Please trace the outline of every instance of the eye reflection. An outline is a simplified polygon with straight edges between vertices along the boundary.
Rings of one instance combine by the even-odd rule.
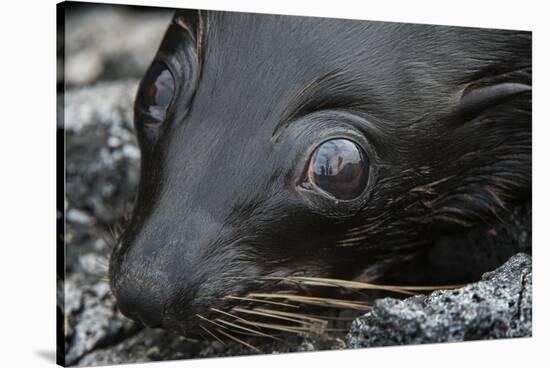
[[[307,175],[309,182],[338,199],[349,200],[358,197],[365,189],[368,179],[368,169],[369,165],[368,160],[362,149],[358,145],[351,141],[346,139],[334,139],[323,143],[314,152],[310,160]]]

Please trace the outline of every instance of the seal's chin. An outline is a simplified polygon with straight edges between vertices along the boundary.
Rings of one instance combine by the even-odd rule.
[[[141,307],[139,310],[134,307],[126,302],[122,303],[117,297],[117,306],[119,310],[124,316],[137,322],[147,327],[152,328],[158,328],[163,327],[163,316],[153,311],[148,311],[146,307],[145,308]]]
[[[187,323],[180,320],[177,320],[170,317],[166,317],[163,321],[163,323],[161,327],[172,334],[189,338],[193,338],[201,336],[196,326],[187,322]]]
[[[222,325],[223,323],[217,322],[217,320],[226,316],[213,311],[217,308],[196,310],[192,308],[188,307],[186,308],[181,308],[180,313],[166,313],[163,317],[162,324],[155,327],[161,328],[172,334],[189,338],[199,338],[204,337],[205,331],[215,330],[221,328],[223,329],[227,327]],[[223,308],[224,311],[229,308]]]

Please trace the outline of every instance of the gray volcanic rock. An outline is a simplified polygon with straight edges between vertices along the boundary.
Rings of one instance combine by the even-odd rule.
[[[65,59],[65,82],[70,86],[79,86],[102,80],[120,78],[136,78],[142,76],[157,50],[163,35],[170,22],[173,12],[167,9],[157,8],[151,8],[149,12],[140,12],[124,6],[108,5],[87,6],[81,10],[70,6],[66,19],[65,44],[66,48]]]
[[[60,303],[65,316],[66,348],[66,364],[76,364],[86,353],[115,344],[137,333],[141,327],[119,313],[106,281],[109,246],[114,241],[106,228],[116,225],[131,206],[138,183],[140,155],[133,129],[133,102],[138,80],[121,80],[109,82],[99,82],[92,86],[69,90],[64,93],[64,111],[58,124],[64,124],[66,161],[65,187],[66,191],[65,204],[66,214],[65,251],[67,276],[63,284],[64,298],[60,298]]]
[[[79,366],[91,366],[113,364],[121,364],[130,362],[135,363],[148,362],[161,360],[165,360],[189,358],[198,353],[198,350],[207,343],[181,337],[173,336],[163,330],[153,329],[143,329],[143,330],[113,346],[107,347],[103,349],[99,349],[92,352],[79,361]]]
[[[66,164],[65,165],[66,254],[67,273],[77,272],[82,264],[81,255],[92,253],[106,256],[109,251],[108,245],[115,242],[108,229],[118,224],[131,209],[139,178],[140,154],[133,128],[133,102],[138,80],[121,80],[109,82],[100,82],[90,87],[84,87],[67,91],[64,96],[65,106],[59,124],[64,124]]]
[[[78,366],[91,366],[111,364],[118,364],[132,362],[144,362],[186,359],[222,357],[257,354],[257,352],[236,342],[229,340],[224,341],[224,345],[214,340],[197,340],[173,335],[166,331],[158,329],[151,329],[147,328],[115,345],[96,350],[86,355],[78,362]],[[277,341],[267,340],[255,341],[251,339],[245,340],[266,354],[273,354],[295,352],[317,351],[331,349],[342,349],[346,347],[345,342],[338,338],[324,335],[317,338],[303,338],[295,336],[289,336],[286,340]]]
[[[138,82],[134,80],[124,80],[115,82],[102,82],[93,86],[69,91],[65,95],[65,108],[64,112],[66,163],[67,220],[72,223],[88,226],[98,222],[102,224],[112,224],[123,216],[124,206],[132,202],[139,177],[139,164],[140,154],[133,129],[133,102]]]
[[[481,281],[456,290],[442,290],[434,292],[427,296],[416,296],[403,300],[388,298],[377,300],[372,311],[354,321],[346,338],[349,347],[356,348],[379,346],[461,341],[531,336],[532,326],[531,310],[532,294],[531,257],[521,253],[514,256],[506,263],[495,271],[484,274]]]
[[[82,273],[78,273],[65,280],[65,326],[67,351],[66,352],[66,364],[71,365],[77,362],[82,356],[96,349],[115,343],[136,333],[140,328],[137,324],[121,315],[118,311],[114,299],[110,293],[108,283],[100,280],[93,284],[93,277]]]

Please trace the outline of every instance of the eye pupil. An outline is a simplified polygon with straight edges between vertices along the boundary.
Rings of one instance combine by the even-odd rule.
[[[175,82],[171,72],[161,61],[155,61],[150,67],[143,79],[138,97],[138,102],[143,108],[147,112],[156,120],[161,121],[165,119],[167,110],[173,98],[175,91]]]
[[[368,178],[368,160],[362,149],[358,145],[351,141],[346,139],[334,139],[323,143],[316,149],[310,160],[307,175],[310,182],[322,190],[330,194],[338,199],[349,200],[357,197],[363,192],[366,186]]]

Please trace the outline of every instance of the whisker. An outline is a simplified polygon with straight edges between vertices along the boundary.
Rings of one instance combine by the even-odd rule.
[[[241,297],[233,296],[229,295],[224,298],[239,300],[256,302],[282,306],[294,308],[298,308],[300,307],[292,304],[291,304],[266,300],[259,299],[248,297]]]
[[[246,332],[238,330],[233,330],[231,331],[240,335],[255,337],[255,338],[262,337],[255,334]],[[273,335],[273,339],[278,340],[276,341],[285,342],[285,343],[287,342],[283,340],[275,337]]]
[[[99,257],[95,258],[94,257],[94,262],[95,261],[97,265],[108,267],[108,261],[106,259]]]
[[[311,323],[301,320],[297,319],[266,312],[264,312],[256,310],[252,310],[244,309],[236,307],[236,308],[231,309],[237,312],[248,314],[257,315],[268,317],[276,319],[284,320],[297,323],[301,325],[309,326],[312,324]]]
[[[227,347],[227,346],[223,340],[222,340],[218,337],[212,332],[205,327],[201,325],[198,326],[200,327],[207,333],[222,344]]]
[[[315,286],[338,287],[349,289],[360,289],[381,290],[401,292],[403,290],[396,287],[389,286],[377,285],[368,283],[364,283],[353,281],[334,279],[325,278],[307,277],[288,277],[288,279],[294,282],[302,283],[306,285]]]
[[[119,238],[122,233],[123,230],[120,224],[121,223],[116,223],[114,226],[115,234],[117,235],[117,239]]]
[[[110,234],[113,239],[113,240],[117,241],[118,239],[118,237],[112,225],[110,224],[108,224],[108,228],[110,232]]]
[[[236,324],[220,319],[216,319],[216,321],[241,330],[246,331],[253,335],[253,336],[257,336],[271,338],[278,340],[280,340],[271,335],[267,334]],[[245,320],[243,320],[243,324]]]
[[[354,244],[362,241],[366,239],[368,237],[365,235],[363,236],[359,236],[336,241],[337,244],[342,245],[352,243]]]
[[[284,316],[307,320],[314,322],[323,323],[325,324],[329,322],[326,319],[318,318],[309,315],[296,313],[280,311],[276,310],[260,308],[255,308],[252,310],[268,313]]]
[[[230,313],[220,310],[216,308],[211,307],[209,309],[215,312],[223,314],[236,319],[238,320],[242,320],[243,319],[239,317]]]
[[[270,338],[281,341],[280,340],[280,339],[272,335],[263,333],[257,330],[252,330],[234,323],[219,319],[216,319],[216,321],[230,326],[250,332],[255,336],[261,336]],[[252,322],[245,319],[230,313],[214,308],[209,308],[214,311],[234,318],[244,323],[250,322]]]
[[[432,291],[446,289],[452,289],[461,288],[467,286],[467,284],[457,284],[453,285],[444,285],[436,286],[438,285],[432,286],[393,286],[401,290],[425,291]]]
[[[109,249],[110,250],[112,250],[114,248],[114,244],[110,242],[107,238],[104,233],[100,235],[100,236],[106,245]]]
[[[203,320],[208,322],[223,329],[227,329],[228,328],[218,323],[207,318],[198,314],[196,314],[196,316]]]
[[[278,290],[273,292],[275,293],[273,294],[277,294],[294,295],[300,295],[297,290]]]
[[[261,353],[261,351],[259,349],[252,345],[234,336],[219,329],[216,329],[217,331],[218,332],[235,341],[255,351],[259,353]]]
[[[328,321],[352,321],[356,319],[356,317],[351,317],[331,316],[327,316],[308,314],[304,314],[304,316],[307,316],[317,318],[324,319]]]
[[[336,279],[312,277],[293,276],[285,278],[294,281],[313,286],[322,286],[341,287],[351,289],[364,289],[383,290],[404,293],[411,293],[408,291],[428,291],[444,289],[452,289],[466,286],[464,284],[431,286],[415,286],[393,285],[385,285],[368,283],[356,281],[352,281]]]
[[[329,307],[344,308],[357,309],[355,310],[367,311],[371,309],[371,305],[361,302],[357,302],[348,300],[317,297],[312,297],[288,294],[279,294],[257,293],[248,294],[253,297],[266,298],[281,298],[298,302],[315,305]]]
[[[261,327],[274,330],[289,332],[294,333],[300,335],[307,335],[308,332],[310,332],[310,329],[303,327],[290,327],[283,325],[277,324],[273,324],[253,321],[247,321],[246,324],[252,325],[257,327]]]
[[[201,340],[199,341],[209,341],[209,339],[207,339],[203,333],[204,332],[198,331],[197,331],[200,336]],[[203,327],[201,326],[199,325],[199,327]]]
[[[131,208],[129,207],[133,206],[127,202],[126,202],[123,207],[123,211],[122,218],[124,222],[125,226],[126,225],[128,224],[131,211]]]

